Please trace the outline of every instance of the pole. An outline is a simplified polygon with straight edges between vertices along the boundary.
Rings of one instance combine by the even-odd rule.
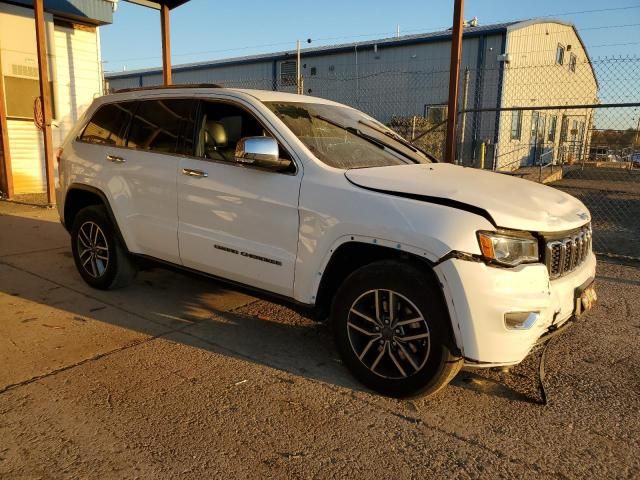
[[[0,59],[0,162],[1,166],[0,177],[0,188],[7,198],[12,198],[13,194],[13,185],[11,161],[8,139],[8,130],[6,120],[6,116],[4,92],[4,85],[2,71],[2,64]]]
[[[47,191],[47,202],[51,205],[55,203],[54,166],[53,163],[53,146],[51,124],[51,99],[48,74],[48,65],[46,49],[46,30],[44,18],[44,13],[43,0],[35,0],[34,4],[35,22],[39,76],[40,81],[39,86],[43,117],[43,127],[44,149]]]
[[[163,69],[163,83],[167,86],[172,84],[171,50],[170,47],[170,13],[169,8],[166,3],[162,3],[160,12],[161,16],[162,49]]]
[[[459,157],[462,164],[464,164],[464,145],[466,126],[466,109],[468,96],[469,78],[469,69],[470,68],[466,67],[463,82],[463,90],[462,111],[460,142],[460,148]]]
[[[464,0],[455,0],[451,50],[449,89],[447,132],[444,161],[454,163],[456,159],[456,127],[458,104],[458,94],[459,72],[461,60],[463,21]]]
[[[298,96],[303,94],[302,90],[301,77],[301,57],[300,42],[301,41],[297,40],[296,49],[297,53],[296,70],[296,78],[297,92]]]

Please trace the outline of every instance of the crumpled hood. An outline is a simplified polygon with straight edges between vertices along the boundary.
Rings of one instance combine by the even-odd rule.
[[[349,170],[344,174],[353,184],[370,189],[395,194],[407,194],[416,199],[423,195],[425,201],[433,201],[446,204],[450,200],[453,207],[462,208],[464,203],[474,209],[484,209],[499,227],[530,231],[547,232],[568,230],[580,227],[591,219],[589,212],[582,202],[574,197],[554,188],[516,177],[444,163],[435,163],[355,169]]]

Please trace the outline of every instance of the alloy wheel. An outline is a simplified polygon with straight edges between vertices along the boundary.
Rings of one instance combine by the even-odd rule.
[[[430,350],[430,331],[426,320],[416,305],[403,295],[392,290],[376,289],[365,292],[354,301],[350,309],[347,321],[348,338],[353,351],[363,365],[373,373],[387,379],[404,379],[419,372],[427,362]]]
[[[82,267],[88,275],[94,278],[99,278],[105,273],[109,264],[109,249],[105,234],[98,224],[91,221],[87,221],[82,224],[78,232],[77,241],[78,258]]]

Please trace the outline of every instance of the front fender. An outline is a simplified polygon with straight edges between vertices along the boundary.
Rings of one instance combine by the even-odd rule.
[[[294,298],[303,303],[314,304],[322,276],[334,252],[344,243],[357,241],[366,244],[374,244],[407,252],[435,263],[453,250],[473,254],[480,254],[475,231],[493,229],[491,222],[479,215],[449,206],[434,204],[414,199],[397,197],[363,189],[351,184],[341,175],[326,180],[305,178],[302,185],[299,210],[300,224],[298,250],[294,286]]]

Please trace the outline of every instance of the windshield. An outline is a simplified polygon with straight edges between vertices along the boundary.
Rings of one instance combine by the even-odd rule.
[[[315,103],[281,102],[265,102],[266,106],[272,110],[318,159],[332,167],[344,169],[374,167],[433,162],[434,161],[382,124],[362,113],[347,107]]]

